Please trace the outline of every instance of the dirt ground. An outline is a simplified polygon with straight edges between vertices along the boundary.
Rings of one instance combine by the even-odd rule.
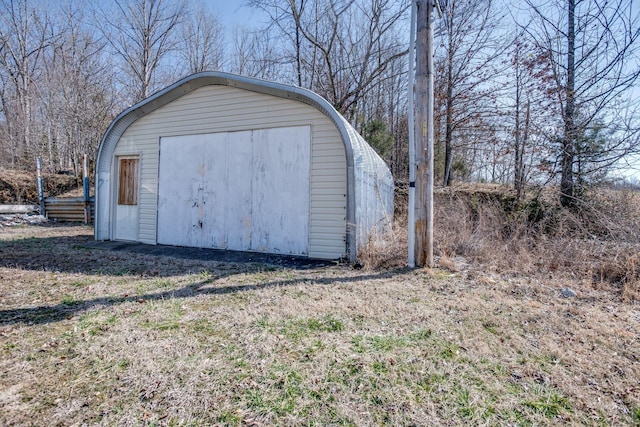
[[[640,425],[640,306],[622,301],[618,292],[605,285],[567,281],[551,276],[544,280],[518,275],[487,275],[479,271],[395,268],[378,270],[354,269],[351,265],[197,250],[178,250],[140,245],[95,244],[91,227],[21,224],[0,229],[0,425],[360,425]],[[569,287],[577,296],[562,296]]]

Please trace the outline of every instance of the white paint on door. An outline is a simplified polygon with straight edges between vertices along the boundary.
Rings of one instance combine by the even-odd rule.
[[[253,217],[252,249],[259,252],[265,252],[306,254],[308,245],[309,201],[309,168],[310,162],[309,151],[301,150],[297,143],[306,136],[309,138],[310,128],[298,127],[296,128],[276,128],[254,133],[253,176],[252,204],[254,211],[260,213]]]
[[[134,187],[133,190],[136,194],[135,199],[135,204],[130,204],[131,202],[120,203],[121,199],[120,194],[116,194],[115,200],[114,221],[114,240],[136,241],[138,237],[138,205],[137,201],[138,173],[139,168],[138,164],[137,157],[118,157],[116,163],[118,169],[116,191],[119,192],[123,191],[120,180],[125,179],[129,181],[125,185]],[[123,160],[135,160],[135,175],[124,177],[121,169],[123,166]]]
[[[308,254],[309,222],[309,183],[311,143],[309,126],[283,128],[162,138],[160,146],[160,164],[158,198],[158,243],[186,246],[304,255]]]
[[[225,209],[224,217],[226,221],[226,249],[245,251],[252,251],[252,228],[253,224],[252,211],[252,178],[253,144],[252,140],[253,132],[249,131],[228,133],[229,147],[226,162],[226,201],[222,205]]]
[[[115,211],[116,216],[115,221],[115,240],[135,241],[137,240],[138,220],[138,206],[122,205],[117,204]]]
[[[194,135],[175,138],[161,138],[160,177],[158,208],[158,243],[182,246],[207,247],[219,247],[224,244],[224,223],[218,219],[225,209],[216,200],[224,196],[223,189],[219,184],[224,180],[225,172],[219,163],[226,157],[227,145],[226,136],[222,134]]]

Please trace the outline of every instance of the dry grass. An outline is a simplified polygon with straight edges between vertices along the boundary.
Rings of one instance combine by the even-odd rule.
[[[473,275],[491,274],[503,277],[527,277],[542,280],[561,280],[576,287],[605,288],[629,302],[640,302],[640,193],[627,190],[601,190],[589,195],[577,211],[573,212],[555,206],[551,201],[558,198],[556,194],[546,194],[517,205],[510,191],[495,185],[468,185],[440,190],[436,193],[434,235],[434,250],[438,266],[451,272],[466,271]],[[396,203],[396,222],[391,233],[377,240],[373,240],[360,252],[360,259],[372,270],[405,265],[407,256],[406,195],[399,191]]]
[[[640,250],[640,193],[627,191],[602,191],[589,196],[577,212],[560,209],[544,199],[512,212],[505,212],[504,206],[490,202],[481,204],[478,210],[478,219],[474,221],[467,220],[465,232],[457,234],[453,233],[442,240],[444,248],[451,239],[462,239],[463,253],[484,269],[489,269],[502,274],[535,276],[541,278],[560,278],[596,287],[607,286],[615,294],[625,293],[625,299],[632,296],[625,289],[640,279],[640,272],[637,267],[637,257]],[[474,216],[463,205],[458,214],[468,218]],[[472,242],[471,248],[463,248],[468,242]],[[452,220],[443,216],[446,222]]]
[[[255,264],[229,264],[92,249],[83,245],[92,238],[89,227],[21,227],[0,231],[0,424],[5,425],[554,425],[632,425],[640,423],[639,308],[602,289],[587,287],[574,298],[561,298],[559,291],[564,279],[481,277],[438,270],[356,270],[344,265],[300,271]]]

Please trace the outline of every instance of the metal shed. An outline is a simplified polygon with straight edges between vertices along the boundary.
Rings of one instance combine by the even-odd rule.
[[[109,126],[100,144],[96,165],[96,198],[95,239],[100,240],[120,240],[147,243],[288,254],[327,259],[348,258],[355,261],[358,249],[372,235],[389,226],[393,213],[393,179],[386,164],[341,115],[325,100],[313,92],[301,88],[221,72],[204,72],[187,77],[122,112]]]

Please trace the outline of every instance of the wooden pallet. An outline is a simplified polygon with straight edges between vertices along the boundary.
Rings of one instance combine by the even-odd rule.
[[[85,222],[85,199],[80,197],[78,198],[45,198],[44,201],[46,217],[51,220],[59,221],[80,222]],[[95,204],[93,198],[90,201],[90,215],[89,222],[93,222],[95,213],[94,210]]]

